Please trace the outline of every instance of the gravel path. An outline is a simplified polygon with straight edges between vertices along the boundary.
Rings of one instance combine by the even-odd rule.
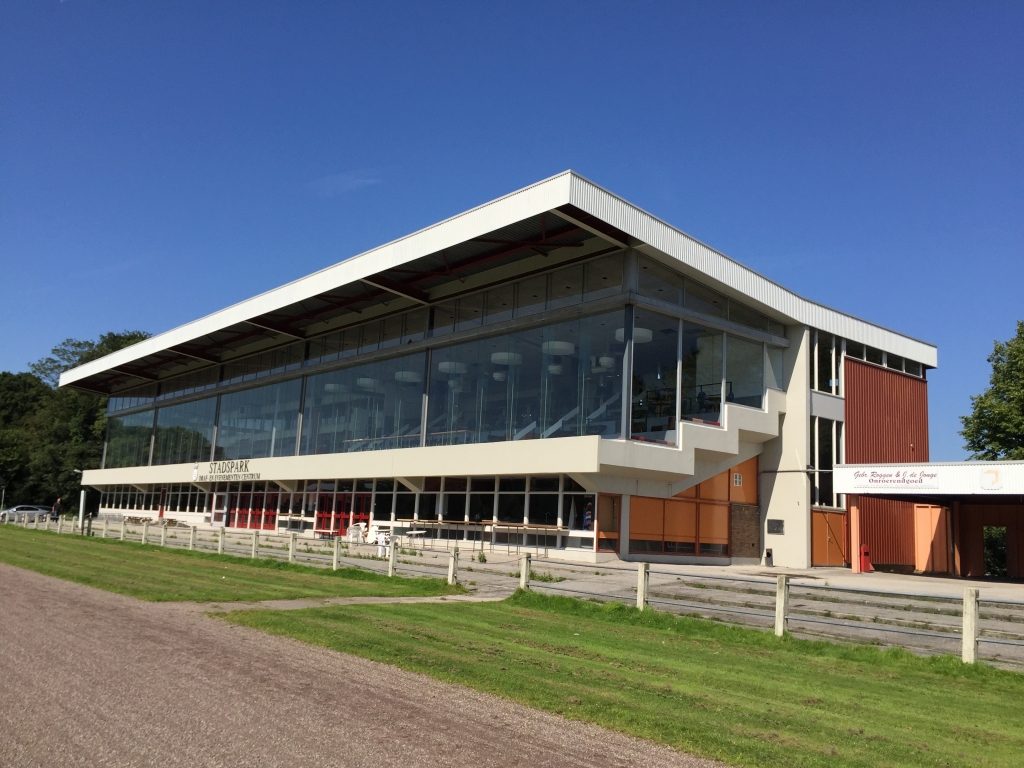
[[[718,764],[515,704],[384,665],[233,625],[172,604],[147,603],[0,564],[0,765],[14,766],[427,766],[713,766]]]

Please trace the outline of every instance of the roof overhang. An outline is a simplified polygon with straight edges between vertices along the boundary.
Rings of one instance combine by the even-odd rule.
[[[347,316],[428,304],[446,297],[468,276],[518,260],[564,252],[593,253],[598,245],[634,247],[670,264],[784,322],[805,324],[936,367],[937,347],[805,299],[572,172],[568,171],[292,282],[63,373],[59,384],[103,393],[182,372],[185,368],[219,363],[266,346],[314,336],[346,323]]]

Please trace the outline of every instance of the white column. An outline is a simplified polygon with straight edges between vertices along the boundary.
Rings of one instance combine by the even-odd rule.
[[[122,541],[126,540],[126,522],[124,518],[122,518],[120,532],[120,540]]]
[[[80,501],[79,522],[79,526],[84,534],[84,517],[86,501],[86,490],[83,488],[80,492]]]
[[[251,552],[251,559],[256,559],[258,556],[258,550],[259,546],[258,537],[258,531],[253,531],[252,535]]]
[[[520,560],[520,582],[519,587],[523,590],[529,590],[532,561],[530,554],[524,554]]]
[[[296,534],[293,530],[290,534],[289,543],[288,562],[293,563],[295,562],[296,540]]]
[[[141,538],[141,542],[144,546],[147,542],[149,524],[149,520],[145,520],[143,524],[142,534]]]
[[[454,585],[458,583],[458,558],[459,552],[456,546],[450,557],[448,573],[448,585]]]
[[[197,527],[194,525],[190,527],[190,531],[188,548],[190,551],[196,549]]]
[[[334,546],[333,553],[332,570],[336,571],[339,567],[340,547],[340,539],[336,536],[334,539]]]
[[[218,544],[217,553],[222,555],[224,553],[226,534],[226,527],[222,527],[218,533]]]
[[[389,543],[388,577],[394,577],[396,565],[397,548],[397,539],[392,530],[392,534]]]

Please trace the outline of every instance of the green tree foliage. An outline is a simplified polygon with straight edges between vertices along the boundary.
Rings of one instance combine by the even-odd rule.
[[[97,341],[66,340],[52,350],[51,355],[31,365],[28,373],[0,372],[0,485],[6,485],[5,505],[23,503],[51,504],[58,496],[64,499],[66,509],[73,509],[77,504],[79,477],[73,470],[99,467],[106,424],[105,413],[107,397],[66,388],[56,389],[60,373],[147,338],[149,334],[139,331],[103,334]]]
[[[1005,343],[995,341],[994,350],[987,360],[992,364],[991,384],[982,394],[971,398],[973,410],[970,415],[961,417],[964,428],[961,433],[974,459],[988,460],[1011,459],[1024,460],[1024,321],[1018,321],[1016,336]]]

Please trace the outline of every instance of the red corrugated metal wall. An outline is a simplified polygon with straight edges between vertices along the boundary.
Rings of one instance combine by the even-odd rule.
[[[847,358],[844,371],[846,404],[845,445],[847,463],[925,462],[929,460],[927,381]],[[915,565],[914,504],[861,497],[862,543],[870,547],[872,561],[878,564]]]

